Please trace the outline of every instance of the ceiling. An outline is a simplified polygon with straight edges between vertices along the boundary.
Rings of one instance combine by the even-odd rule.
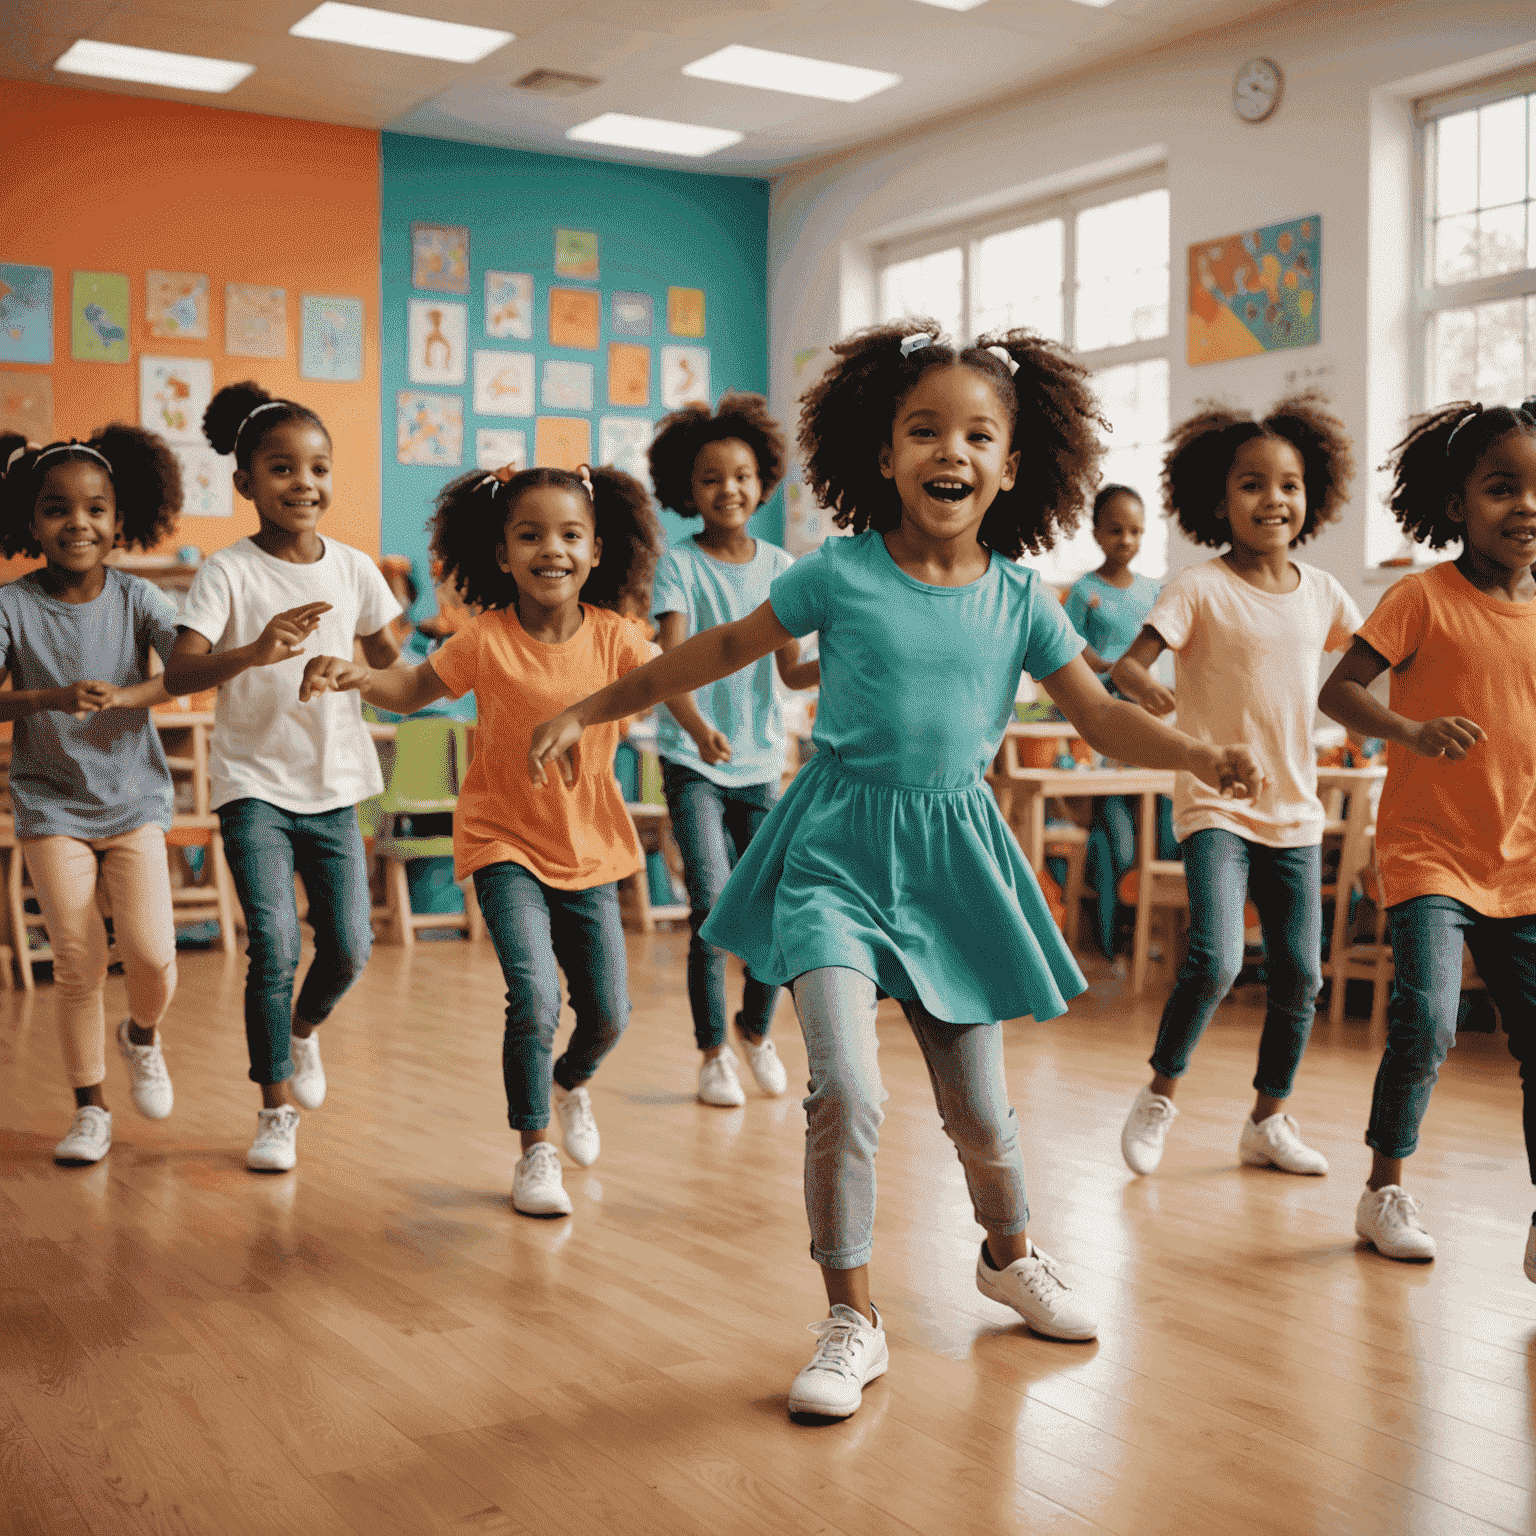
[[[0,0],[0,76],[187,101],[224,108],[513,147],[735,174],[772,174],[794,164],[890,136],[1085,69],[1275,8],[1275,0],[1115,0],[1102,10],[1068,0],[992,0],[963,14],[910,0],[516,0],[371,0],[376,7],[513,31],[516,39],[478,64],[466,66],[287,36],[317,0]],[[897,72],[902,83],[860,103],[843,104],[683,77],[682,66],[731,42]],[[255,73],[226,95],[105,82],[54,73],[52,63],[80,38],[254,63]],[[744,142],[703,160],[572,145],[564,130],[609,110],[743,131]],[[552,97],[511,89],[511,82],[538,67],[596,76],[602,84],[576,96]]]

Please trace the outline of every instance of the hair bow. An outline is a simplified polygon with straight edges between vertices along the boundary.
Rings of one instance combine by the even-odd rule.
[[[1020,367],[1017,361],[1002,345],[994,344],[987,346],[984,350],[995,357],[1006,366],[1011,376],[1015,375]]]
[[[577,473],[590,500],[596,500],[589,466],[584,463],[578,466]]]
[[[903,338],[900,344],[900,351],[903,358],[908,358],[916,351],[926,348],[933,343],[934,338],[928,332],[919,332]]]
[[[505,485],[519,471],[514,463],[510,462],[497,469],[486,474],[476,485],[476,490],[490,486],[493,498],[500,486]]]

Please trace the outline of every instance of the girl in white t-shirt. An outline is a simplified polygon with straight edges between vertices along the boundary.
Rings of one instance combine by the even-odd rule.
[[[249,936],[245,1015],[251,1079],[261,1086],[263,1106],[247,1165],[276,1172],[295,1166],[296,1103],[317,1109],[327,1088],[314,1032],[361,972],[371,950],[370,900],[356,804],[384,787],[356,694],[331,694],[317,704],[298,701],[306,643],[313,638],[317,652],[350,655],[357,637],[371,667],[389,667],[399,655],[389,624],[402,610],[371,558],[316,531],[332,500],[332,442],[317,414],[298,403],[274,399],[253,382],[220,389],[204,416],[204,433],[217,452],[235,454],[234,486],[258,511],[259,531],[209,558],[191,588],[165,676],[173,696],[219,687],[210,763],[213,802]],[[303,876],[317,952],[293,1005],[300,941],[294,873]]]
[[[1259,1043],[1255,1108],[1241,1129],[1240,1160],[1303,1174],[1326,1174],[1327,1160],[1305,1144],[1284,1106],[1308,1040],[1321,979],[1321,839],[1324,822],[1311,733],[1322,653],[1344,647],[1362,620],[1355,603],[1332,575],[1291,559],[1291,551],[1341,515],[1353,466],[1348,437],[1318,396],[1302,395],[1281,402],[1261,421],[1225,408],[1211,407],[1174,429],[1162,476],[1169,510],[1190,539],[1226,553],[1183,572],[1165,585],[1142,631],[1112,671],[1120,691],[1160,713],[1172,702],[1148,670],[1165,648],[1175,652],[1178,724],[1183,731],[1206,743],[1242,739],[1251,744],[1267,776],[1257,800],[1223,800],[1187,773],[1178,776],[1173,812],[1191,903],[1189,954],[1162,1013],[1149,1086],[1139,1090],[1122,1131],[1122,1153],[1134,1173],[1156,1169],[1175,1111],[1173,1096],[1199,1037],[1240,973],[1244,948],[1244,905],[1249,894],[1260,914],[1265,948],[1267,1011]]]

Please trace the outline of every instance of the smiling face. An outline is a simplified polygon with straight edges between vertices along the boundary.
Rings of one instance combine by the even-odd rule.
[[[691,504],[700,513],[707,528],[719,533],[733,533],[742,528],[756,511],[763,498],[757,456],[746,442],[730,437],[705,444],[696,456],[691,475]]]
[[[312,420],[299,419],[280,422],[266,433],[253,454],[249,470],[236,470],[232,481],[240,494],[253,502],[264,525],[270,525],[292,536],[311,533],[332,502],[332,445],[324,429]]]
[[[539,486],[524,491],[506,517],[503,541],[496,549],[498,566],[516,581],[520,596],[545,611],[577,601],[591,569],[600,563],[602,544],[596,536],[592,505],[583,492],[558,486]]]
[[[1224,499],[1219,513],[1229,523],[1232,544],[1254,555],[1271,555],[1289,547],[1300,534],[1307,518],[1303,460],[1296,448],[1282,438],[1254,437],[1241,445],[1228,472]]]
[[[112,481],[104,467],[89,461],[67,460],[55,463],[45,470],[31,520],[31,529],[50,567],[79,576],[99,566],[113,547],[121,528]]]
[[[1093,536],[1110,564],[1122,568],[1127,567],[1140,551],[1144,534],[1145,518],[1143,506],[1139,498],[1126,492],[1120,492],[1113,496],[1099,513],[1093,526]]]
[[[1452,519],[1465,525],[1465,543],[1486,560],[1508,571],[1518,571],[1536,564],[1536,434],[1513,430],[1489,445],[1470,474],[1459,497],[1454,498],[1446,510]]]

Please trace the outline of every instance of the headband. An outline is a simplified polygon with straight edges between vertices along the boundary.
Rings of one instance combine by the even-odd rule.
[[[75,442],[54,444],[42,450],[33,464],[34,469],[47,457],[63,452],[74,451],[90,455],[106,467],[110,475],[113,471],[109,460],[96,449],[88,445]],[[23,449],[18,450],[11,455],[12,462]]]
[[[257,405],[243,418],[237,429],[234,441],[237,446],[245,427],[253,417],[268,409],[289,405],[291,402],[276,399],[272,399]]]
[[[995,344],[987,346],[984,350],[995,357],[1006,366],[1011,375],[1016,375],[1019,365],[1016,359],[1003,346]]]
[[[28,441],[14,449],[8,457],[4,470],[0,474],[8,474],[12,466],[29,451],[39,446]]]

